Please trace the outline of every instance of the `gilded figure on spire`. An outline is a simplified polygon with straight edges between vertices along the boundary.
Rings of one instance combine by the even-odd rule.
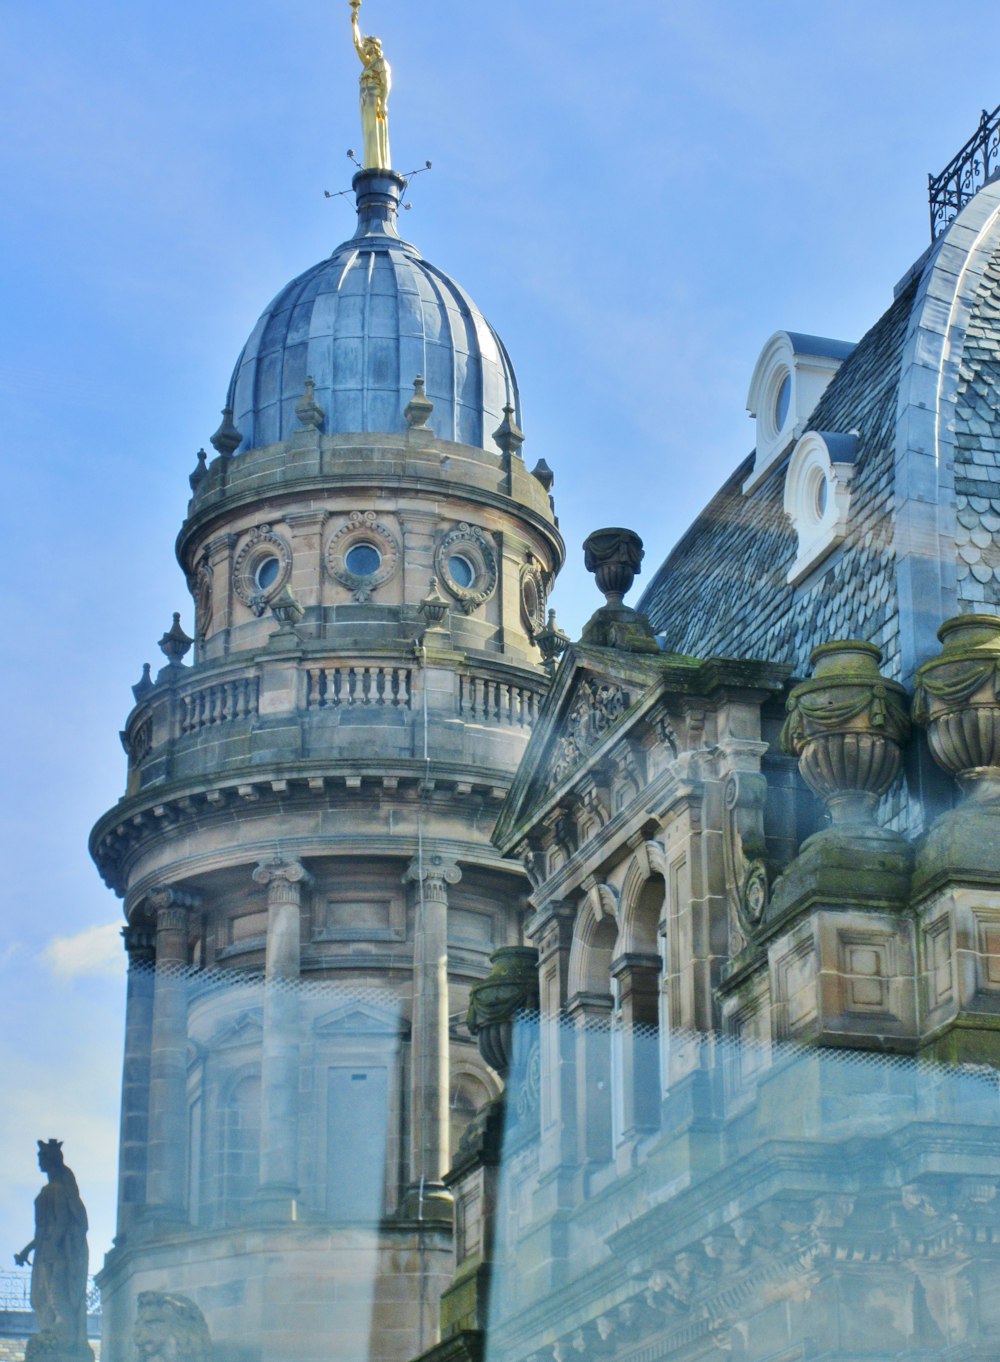
[[[383,54],[381,41],[376,37],[364,37],[360,29],[358,15],[362,0],[350,0],[354,42],[356,50],[364,68],[360,77],[360,100],[363,137],[363,161],[366,169],[391,169],[388,123],[388,100],[391,88],[391,69]]]

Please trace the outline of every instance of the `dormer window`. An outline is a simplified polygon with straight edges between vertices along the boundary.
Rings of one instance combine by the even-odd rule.
[[[789,584],[798,584],[838,547],[848,534],[851,493],[850,485],[854,474],[859,448],[857,435],[810,431],[797,442],[790,458],[785,480],[784,507],[797,535],[798,551],[787,578]]]
[[[756,444],[754,469],[744,485],[744,492],[752,491],[806,430],[810,416],[840,365],[853,349],[852,343],[779,330],[765,345],[755,367],[747,399],[748,410],[756,422]]]

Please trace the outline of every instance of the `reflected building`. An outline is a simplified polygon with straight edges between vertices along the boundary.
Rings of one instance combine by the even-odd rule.
[[[765,345],[749,385],[756,446],[655,574],[637,612],[623,603],[644,556],[629,530],[599,530],[584,547],[606,601],[571,646],[545,611],[564,554],[544,460],[527,470],[515,373],[502,343],[466,293],[397,233],[404,177],[382,167],[358,172],[356,234],[277,294],[238,358],[211,460],[200,453],[176,552],[194,602],[194,639],[175,621],[161,641],[167,665],[140,678],[125,729],[127,794],[94,828],[92,854],[125,907],[129,969],[117,1239],[101,1273],[107,1362],[126,1362],[139,1299],[178,1298],[208,1325],[220,1361],[315,1362],[332,1357],[510,1362],[986,1358],[1000,1353],[1000,1317],[989,1296],[998,1256],[997,1031],[1000,999],[1000,183],[955,194],[930,250],[899,283],[890,309],[857,345],[783,330]]]

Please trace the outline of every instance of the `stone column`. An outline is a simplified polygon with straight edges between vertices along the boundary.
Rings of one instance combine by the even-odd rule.
[[[117,1237],[122,1240],[134,1222],[138,1211],[146,1202],[147,1154],[149,1132],[150,1066],[153,1021],[155,934],[153,927],[136,923],[122,929],[128,964],[119,1161]]]
[[[439,854],[429,853],[411,863],[404,878],[415,884],[416,909],[413,1014],[411,1052],[411,1112],[410,1167],[411,1186],[406,1209],[420,1218],[451,1218],[452,1198],[442,1181],[449,1164],[449,1100],[450,1092],[448,959],[447,950],[447,886],[460,882],[460,868]]]
[[[277,856],[256,866],[253,880],[268,887],[268,922],[265,967],[265,991],[261,1079],[262,1099],[260,1196],[274,1219],[289,1220],[296,1218],[298,1187],[299,1025],[298,986],[301,962],[301,888],[310,876],[300,862]]]
[[[147,900],[155,915],[156,953],[150,1056],[149,1133],[146,1200],[151,1214],[161,1219],[186,1220],[187,1095],[187,954],[189,911],[197,901],[191,896],[169,886],[152,891]]]

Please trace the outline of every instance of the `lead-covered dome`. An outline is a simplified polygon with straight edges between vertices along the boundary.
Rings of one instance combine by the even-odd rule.
[[[328,433],[390,433],[406,430],[404,414],[417,375],[424,375],[427,395],[435,406],[428,426],[438,438],[493,450],[492,433],[503,420],[503,407],[512,405],[521,424],[516,378],[502,342],[469,296],[454,280],[424,260],[416,248],[401,239],[395,227],[404,179],[392,171],[362,171],[354,178],[359,218],[356,235],[285,287],[262,314],[237,362],[227,400],[246,450],[286,439],[302,426],[295,412],[308,376],[315,382],[315,399],[326,415],[322,429]]]

